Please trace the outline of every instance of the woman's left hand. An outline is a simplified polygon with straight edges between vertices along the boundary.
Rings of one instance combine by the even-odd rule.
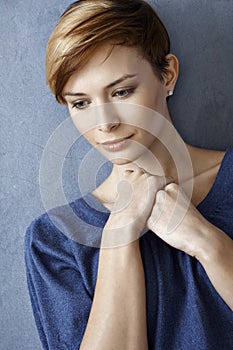
[[[201,214],[189,200],[178,185],[174,183],[169,183],[164,189],[157,192],[155,203],[150,216],[147,222],[147,227],[167,243],[173,247],[183,251],[192,256],[198,257],[199,253],[201,253],[203,245],[206,243],[205,230],[210,224]],[[175,208],[175,216],[172,215]]]
[[[204,218],[196,208],[187,198],[177,184],[172,183],[165,186],[164,190],[157,191],[156,200],[149,218],[148,217],[147,225],[149,229],[166,242],[173,247],[183,251],[199,260],[206,272],[215,289],[233,312],[233,240],[224,232]],[[166,230],[169,222],[174,223],[171,219],[175,205],[178,209],[177,212],[183,212],[183,218],[178,225],[173,225],[173,229]],[[180,200],[177,202],[178,193],[180,193]]]

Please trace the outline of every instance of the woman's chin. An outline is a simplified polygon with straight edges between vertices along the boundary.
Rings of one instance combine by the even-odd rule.
[[[133,162],[133,160],[128,159],[116,158],[112,158],[114,159],[109,159],[112,164],[115,165],[124,165],[129,164]]]

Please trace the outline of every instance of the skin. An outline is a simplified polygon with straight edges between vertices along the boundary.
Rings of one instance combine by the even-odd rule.
[[[209,277],[214,287],[233,311],[233,253],[233,242],[225,233],[207,221],[195,207],[206,197],[216,177],[225,152],[202,150],[186,144],[192,163],[194,186],[191,201],[187,208],[185,218],[169,235],[166,229],[179,192],[181,195],[180,207],[184,207],[187,200],[184,188],[179,184],[175,164],[168,151],[158,138],[148,132],[148,119],[141,117],[141,110],[135,109],[132,117],[129,110],[119,107],[126,103],[143,106],[158,112],[171,122],[167,102],[168,90],[174,90],[178,74],[178,60],[174,55],[168,54],[170,61],[166,77],[162,83],[158,78],[149,63],[139,55],[136,49],[116,45],[108,56],[111,45],[106,44],[100,47],[82,70],[73,74],[64,87],[63,94],[68,106],[71,117],[75,125],[84,135],[90,143],[113,162],[113,171],[107,180],[93,193],[111,212],[103,232],[101,244],[96,289],[89,319],[80,349],[147,349],[145,284],[138,237],[145,227],[151,230],[170,245],[187,253],[200,261]],[[158,160],[161,169],[156,162],[152,162],[148,154],[152,155]],[[167,132],[161,125],[160,134]],[[138,120],[138,125],[130,122],[134,119]],[[113,144],[104,144],[115,139]],[[132,200],[128,200],[130,194]]]

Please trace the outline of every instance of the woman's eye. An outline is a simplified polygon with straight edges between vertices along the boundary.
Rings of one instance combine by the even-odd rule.
[[[84,109],[85,108],[89,105],[89,101],[85,100],[80,100],[82,101],[78,101],[72,104],[72,108],[80,109]]]
[[[118,90],[113,93],[113,97],[115,97],[124,98],[133,93],[135,89],[133,88],[129,88],[131,89],[124,89]]]

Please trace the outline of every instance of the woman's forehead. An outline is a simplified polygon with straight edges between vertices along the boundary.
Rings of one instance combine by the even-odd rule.
[[[132,77],[140,74],[140,71],[145,69],[146,64],[150,64],[138,54],[138,50],[134,47],[119,46],[105,45],[98,48],[94,53],[92,57],[83,68],[73,73],[73,75],[69,79],[64,88],[64,93],[68,90],[75,88],[76,84],[80,88],[98,81],[103,85],[107,86],[116,80],[120,79],[127,76]]]

